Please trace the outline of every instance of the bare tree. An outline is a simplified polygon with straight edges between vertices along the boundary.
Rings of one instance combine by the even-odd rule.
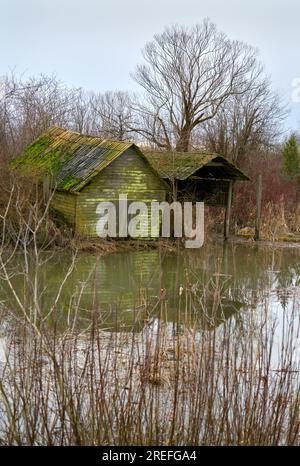
[[[234,162],[242,162],[246,156],[255,151],[262,149],[271,149],[276,143],[280,134],[280,123],[286,115],[286,110],[281,101],[280,97],[272,91],[269,81],[265,79],[262,80],[258,79],[252,89],[250,89],[241,96],[237,95],[231,96],[224,104],[215,117],[205,122],[200,129],[195,142],[199,144],[204,145],[207,150],[219,153],[225,156]]]
[[[131,135],[132,119],[133,119],[132,102],[131,96],[127,92],[119,91],[108,91],[103,94],[92,94],[90,101],[90,105],[93,118],[93,132],[98,134],[106,138],[110,138],[122,141],[125,140],[130,139]]]
[[[75,131],[80,132],[78,133],[92,134],[95,124],[95,118],[96,118],[92,109],[91,100],[92,99],[91,94],[87,92],[80,88],[79,90],[73,91],[73,95],[74,94],[69,116],[70,120],[70,127]]]
[[[10,147],[15,138],[15,133],[12,127],[16,128],[16,118],[17,114],[15,110],[16,103],[25,92],[34,91],[36,92],[40,86],[40,82],[24,82],[21,78],[16,76],[12,71],[11,73],[1,77],[0,80],[0,142],[1,158],[6,157],[9,152]]]
[[[5,89],[0,104],[0,145],[7,152],[14,155],[22,150],[24,146],[30,143],[46,129],[53,125],[58,125],[66,127],[71,126],[72,117],[71,112],[77,97],[78,89],[69,89],[54,77],[50,77],[43,75],[26,79],[17,79],[13,75],[5,78]]]
[[[165,29],[164,33],[155,35],[153,40],[145,45],[143,53],[146,64],[138,66],[133,78],[145,89],[145,99],[135,109],[140,117],[134,129],[149,140],[156,143],[160,147],[169,149],[173,147],[178,151],[188,151],[192,134],[196,127],[215,116],[220,110],[228,98],[234,95],[242,95],[252,87],[252,83],[262,73],[262,69],[257,59],[257,53],[253,48],[241,42],[229,40],[226,35],[218,31],[215,25],[206,19],[203,23],[190,29],[180,26],[174,26]]]

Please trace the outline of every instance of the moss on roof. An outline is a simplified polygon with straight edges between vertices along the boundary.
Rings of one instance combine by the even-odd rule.
[[[163,178],[171,180],[184,180],[193,175],[200,170],[205,168],[207,174],[209,168],[215,173],[218,172],[218,178],[228,179],[245,180],[249,179],[244,173],[226,159],[218,154],[212,153],[205,153],[191,152],[187,153],[171,152],[145,152],[145,155],[151,165]],[[215,176],[212,173],[211,177]]]
[[[218,154],[197,153],[149,152],[143,153],[131,142],[124,142],[104,140],[98,137],[90,136],[56,127],[52,127],[43,134],[24,150],[24,152],[11,163],[11,167],[24,176],[34,176],[41,180],[47,174],[52,175],[55,180],[57,188],[65,191],[78,192],[95,176],[130,147],[134,147],[139,154],[147,159],[155,172],[165,179],[174,180],[172,179],[184,180],[202,169],[206,170],[205,177],[214,177],[210,172],[217,173],[217,178],[228,179],[239,179],[244,180],[249,179],[237,167]]]
[[[130,142],[124,142],[104,140],[97,137],[84,135],[57,127],[52,127],[25,149],[24,152],[11,163],[11,167],[24,176],[28,175],[35,176],[39,179],[50,173],[55,179],[58,189],[69,191],[79,191],[97,174],[107,166],[127,149],[135,145]],[[135,146],[136,150],[140,150]]]

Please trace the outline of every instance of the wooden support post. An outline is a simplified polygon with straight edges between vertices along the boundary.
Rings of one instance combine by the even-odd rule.
[[[262,193],[262,175],[260,174],[259,173],[257,183],[256,202],[256,215],[255,234],[254,238],[257,242],[260,238],[260,234],[261,216]]]
[[[222,263],[222,273],[227,276],[228,276],[229,273],[228,268],[228,261],[229,249],[228,251],[229,246],[228,242],[225,241],[223,244],[223,248]]]
[[[228,190],[227,203],[225,215],[224,228],[224,238],[227,240],[229,236],[230,230],[231,209],[232,202],[233,182],[234,181],[230,181],[229,184]]]

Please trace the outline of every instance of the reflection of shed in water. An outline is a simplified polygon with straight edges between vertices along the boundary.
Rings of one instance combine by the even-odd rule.
[[[131,329],[134,323],[135,330],[141,330],[144,325],[147,314],[147,304],[158,293],[161,268],[159,254],[155,251],[141,251],[129,254],[123,253],[115,254],[99,257],[89,254],[81,255],[76,262],[75,266],[64,287],[64,293],[59,302],[59,307],[66,316],[71,298],[73,308],[79,303],[78,321],[85,327],[90,321],[91,314],[93,310],[104,328],[115,329],[121,327]],[[67,256],[65,262],[62,258],[46,262],[43,274],[44,280],[47,284],[47,289],[44,295],[44,307],[48,308],[59,287],[67,271],[69,264],[69,260]]]
[[[242,314],[237,311],[250,309],[265,301],[267,296],[281,300],[280,290],[299,287],[300,266],[299,250],[295,248],[275,248],[255,247],[248,244],[229,245],[224,249],[223,245],[216,243],[213,248],[205,245],[200,251],[181,251],[175,254],[165,254],[154,250],[117,254],[99,257],[89,254],[79,256],[75,269],[64,285],[62,296],[57,304],[54,317],[61,317],[56,328],[63,329],[68,328],[69,307],[74,314],[75,296],[70,307],[70,298],[78,294],[83,283],[86,282],[83,295],[79,303],[78,324],[81,328],[87,328],[91,323],[92,310],[96,310],[96,315],[105,314],[107,324],[102,326],[113,328],[116,320],[125,321],[128,331],[136,319],[135,329],[139,332],[148,321],[149,312],[155,305],[161,288],[166,288],[166,293],[162,304],[167,311],[166,319],[172,322],[176,322],[179,305],[179,289],[183,287],[181,308],[185,308],[184,295],[197,282],[199,291],[194,301],[191,314],[198,326],[204,328],[207,323],[206,315],[214,315],[215,319],[208,320],[210,329],[235,313],[235,319],[242,318]],[[53,257],[47,253],[42,258],[42,264],[38,275],[39,291],[42,295],[41,304],[42,310],[46,315],[54,302],[59,288],[71,262],[71,257],[67,254]],[[17,253],[9,264],[14,288],[26,303],[28,310],[33,309],[32,283],[25,280],[22,274],[22,258]],[[223,284],[221,306],[213,307],[210,288],[205,301],[201,302],[202,290],[218,273]],[[0,301],[12,311],[16,311],[16,304],[6,280],[0,280]],[[294,295],[289,296],[285,293],[282,308],[289,304],[294,305]],[[145,302],[145,295],[150,303],[149,310],[142,307]],[[154,308],[155,316],[159,316],[160,306]],[[33,276],[29,270],[29,278]]]
[[[78,290],[83,286],[80,304],[82,323],[89,319],[91,311],[95,310],[102,323],[103,328],[119,330],[130,330],[134,328],[137,332],[144,327],[150,318],[158,316],[171,322],[177,322],[178,318],[183,324],[184,312],[181,317],[179,311],[189,306],[189,317],[191,324],[203,328],[210,329],[220,324],[241,308],[240,302],[224,298],[218,303],[213,302],[210,295],[203,297],[203,287],[202,278],[199,270],[195,271],[197,277],[191,275],[191,280],[200,280],[198,293],[191,296],[190,291],[185,287],[186,271],[182,262],[178,262],[178,256],[173,254],[164,255],[156,251],[144,251],[130,254],[122,253],[102,257],[97,260],[93,255],[85,255],[78,260],[74,271],[68,281],[67,286],[69,297],[76,286]],[[180,298],[179,294],[180,284],[184,284],[184,292]],[[58,275],[57,283],[61,282]],[[165,293],[160,292],[163,288]],[[189,302],[185,302],[186,298]]]
[[[170,293],[168,300],[168,307],[167,320],[180,323],[184,323],[187,319],[191,325],[198,329],[207,330],[212,330],[223,323],[232,316],[238,313],[244,305],[244,303],[240,301],[226,297],[226,290],[223,290],[223,296],[214,296],[213,293],[205,293],[203,288],[200,287],[197,294],[190,288],[183,291],[179,299],[178,293]]]
[[[63,330],[69,327],[75,315],[79,328],[87,328],[91,323],[91,315],[96,316],[103,328],[119,330],[141,330],[152,318],[157,317],[175,323],[179,320],[184,323],[184,312],[178,313],[187,308],[191,325],[195,325],[199,328],[212,328],[231,316],[241,308],[240,300],[235,289],[223,289],[221,301],[216,305],[211,298],[211,293],[203,295],[203,290],[212,271],[204,268],[201,256],[193,254],[189,255],[166,254],[153,250],[151,251],[139,251],[131,254],[123,253],[97,257],[91,254],[81,255],[77,260],[73,271],[64,284],[62,293],[55,307],[54,318],[59,320],[56,327]],[[39,272],[39,288],[42,312],[46,315],[52,307],[71,262],[70,255],[60,255],[44,261]],[[22,295],[28,294],[26,298],[28,307],[32,307],[32,292],[20,274],[14,274],[15,289]],[[0,282],[1,296],[7,300],[10,296],[12,310],[16,304],[5,282]],[[191,288],[197,283],[197,294],[191,294]],[[16,270],[20,271],[20,265],[17,259]],[[180,297],[180,288],[184,289]]]

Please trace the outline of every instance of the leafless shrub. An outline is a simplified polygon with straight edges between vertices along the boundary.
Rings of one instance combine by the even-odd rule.
[[[197,138],[197,134],[194,140],[194,144],[201,143],[206,150],[219,153],[235,163],[243,164],[256,152],[264,150],[273,149],[279,141],[279,137],[281,133],[281,124],[286,114],[285,109],[279,96],[273,92],[269,81],[259,76],[256,81],[252,81],[252,87],[242,95],[235,95],[228,98],[217,114],[211,119],[205,122],[201,127]]]
[[[0,101],[0,148],[11,157],[19,153],[26,145],[30,143],[51,125],[70,126],[70,114],[79,91],[75,89],[69,89],[53,76],[49,76],[41,75],[37,77],[23,78],[18,78],[13,74],[4,78],[4,87],[6,90]]]
[[[10,303],[1,303],[0,312],[1,329],[5,328],[0,369],[0,436],[2,444],[19,445],[273,445],[299,445],[299,310],[297,303],[280,315],[275,316],[266,298],[255,312],[249,308],[237,317],[224,320],[220,326],[215,326],[216,312],[221,303],[223,277],[218,270],[206,286],[187,284],[181,287],[178,297],[176,321],[172,324],[167,320],[168,306],[163,290],[153,301],[144,296],[144,305],[147,309],[148,321],[142,332],[104,332],[102,314],[96,306],[92,309],[84,327],[79,325],[81,298],[87,284],[92,281],[92,273],[76,287],[69,303],[67,311],[60,309],[60,300],[64,293],[65,285],[76,264],[76,253],[59,285],[51,305],[47,309],[43,303],[44,289],[41,280],[43,261],[47,260],[37,240],[40,219],[32,216],[32,223],[26,220],[31,246],[22,241],[22,254],[8,252],[4,247],[0,251],[0,279],[10,291]],[[208,314],[207,290],[212,289],[212,313]],[[15,277],[21,273],[23,278],[22,289],[15,287]],[[13,254],[19,254],[17,262],[13,260]],[[66,317],[62,326],[62,312]]]

